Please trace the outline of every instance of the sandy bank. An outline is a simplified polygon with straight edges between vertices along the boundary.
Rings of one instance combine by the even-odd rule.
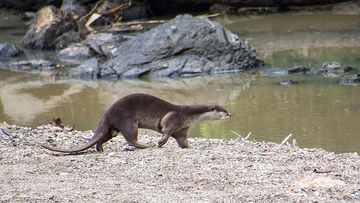
[[[189,140],[192,149],[180,149],[173,138],[162,148],[155,148],[140,150],[129,147],[121,135],[104,145],[104,154],[98,154],[93,147],[83,153],[74,155],[55,153],[41,148],[40,143],[55,144],[64,148],[77,146],[84,143],[92,137],[91,133],[79,132],[69,133],[44,131],[2,123],[0,127],[0,202],[241,202],[272,202],[297,201],[312,202],[352,202],[360,200],[360,160],[357,153],[337,154],[319,149],[301,149],[297,147],[284,145],[280,149],[278,144],[262,142],[242,142],[196,138]],[[161,138],[153,135],[140,135],[140,142],[156,142]],[[265,155],[269,152],[275,152],[275,155]],[[318,173],[313,170],[323,171],[328,173]]]

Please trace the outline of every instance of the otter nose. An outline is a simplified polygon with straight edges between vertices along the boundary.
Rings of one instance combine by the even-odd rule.
[[[227,116],[231,117],[231,114],[229,113],[227,113]]]

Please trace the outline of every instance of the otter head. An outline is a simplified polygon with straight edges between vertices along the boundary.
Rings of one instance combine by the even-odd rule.
[[[186,112],[187,117],[185,126],[189,126],[196,123],[204,121],[213,120],[223,120],[227,119],[231,117],[231,114],[229,113],[223,108],[219,106],[215,105],[193,105],[191,106],[185,106]]]
[[[227,110],[220,106],[215,105],[211,105],[210,107],[209,105],[209,110],[206,114],[209,116],[209,120],[225,120],[231,117],[231,114],[227,112]]]

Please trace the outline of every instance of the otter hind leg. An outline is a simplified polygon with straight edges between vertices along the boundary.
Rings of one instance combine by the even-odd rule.
[[[161,129],[161,133],[163,133],[162,139],[158,142],[158,146],[159,148],[163,146],[168,140],[172,135],[174,131],[176,131],[178,127],[180,124],[176,122],[178,116],[176,113],[172,112],[168,113],[162,118],[160,125]]]
[[[141,143],[137,141],[135,141],[131,142],[127,141],[130,146],[133,146],[137,148],[142,149],[149,148],[154,146],[154,144],[149,144]]]
[[[172,133],[166,132],[163,128],[161,131],[163,134],[162,138],[158,143],[158,148],[160,148],[165,144],[166,144]]]
[[[97,151],[102,153],[104,151],[103,148],[103,143],[105,143],[111,139],[112,137],[110,132],[107,132],[103,138],[98,142],[97,141],[96,148]]]
[[[189,127],[182,129],[173,133],[171,136],[175,138],[179,146],[179,147],[184,148],[189,148],[189,146],[187,138],[187,134]]]
[[[102,142],[98,142],[96,145],[96,150],[101,153],[104,152],[103,147],[103,143]]]
[[[120,131],[129,145],[140,149],[149,148],[155,145],[153,144],[147,144],[138,142],[137,137],[138,139],[138,126],[134,124],[129,124],[125,125],[121,131]]]
[[[114,137],[116,137],[118,133],[118,131],[111,128],[110,128],[103,138],[98,142],[97,142],[96,146],[96,150],[99,152],[103,152],[104,151],[103,148],[103,143],[106,143],[107,142]]]
[[[166,143],[168,140],[170,136],[166,134],[167,135],[163,135],[163,137],[158,143],[158,148],[161,148],[165,143],[166,145]]]

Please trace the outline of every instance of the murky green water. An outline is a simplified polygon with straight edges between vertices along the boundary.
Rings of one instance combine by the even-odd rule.
[[[319,147],[336,152],[360,152],[360,140],[358,120],[360,116],[360,86],[344,86],[338,84],[338,78],[328,78],[321,75],[294,75],[283,77],[263,77],[246,74],[227,74],[188,78],[168,79],[170,78],[111,81],[98,80],[94,81],[68,80],[60,80],[37,73],[22,73],[0,70],[0,122],[7,121],[8,123],[34,127],[38,126],[37,122],[46,124],[54,117],[61,117],[65,124],[74,125],[77,130],[95,130],[102,115],[113,102],[129,93],[140,92],[152,94],[176,104],[220,104],[233,114],[230,120],[223,122],[207,122],[192,126],[188,136],[233,139],[237,137],[231,130],[245,136],[252,131],[251,139],[262,141],[281,142],[289,133],[293,134],[290,140],[296,139],[299,146],[308,148]],[[302,15],[294,14],[278,14],[246,17],[230,16],[214,19],[220,22],[256,48],[258,53],[267,62],[265,68],[290,68],[300,64],[309,68],[320,67],[324,62],[337,61],[345,65],[358,69],[360,60],[360,17],[356,15],[335,15],[328,13]],[[290,86],[281,86],[277,83],[287,79],[291,79],[302,83]],[[0,42],[4,42],[12,32],[8,28],[5,35],[0,26]],[[12,39],[19,38],[17,33]]]

